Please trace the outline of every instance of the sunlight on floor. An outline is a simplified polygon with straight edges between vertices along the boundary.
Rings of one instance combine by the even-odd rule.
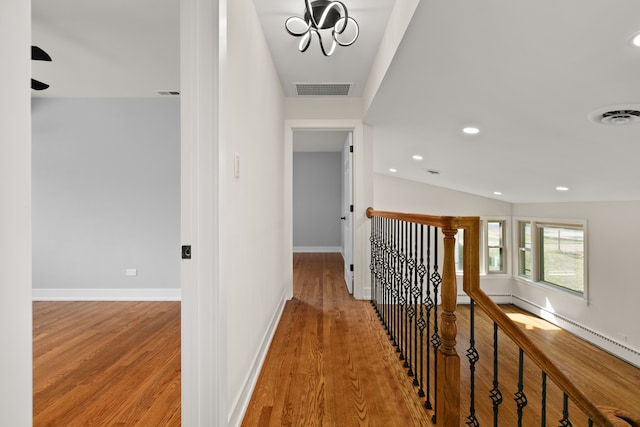
[[[546,330],[560,330],[560,328],[550,323],[535,316],[518,313],[507,313],[508,317],[515,322],[523,324],[527,330],[539,329]]]

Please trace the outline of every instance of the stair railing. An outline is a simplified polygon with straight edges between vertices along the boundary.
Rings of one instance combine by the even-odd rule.
[[[524,359],[532,361],[543,374],[541,413],[536,417],[546,426],[546,385],[548,380],[561,390],[563,397],[561,426],[570,426],[569,413],[569,400],[587,417],[589,426],[614,426],[610,418],[591,402],[573,383],[480,288],[480,219],[476,217],[435,216],[379,211],[369,208],[366,215],[371,221],[371,269],[372,291],[371,302],[400,358],[418,390],[418,396],[425,399],[424,406],[433,412],[432,422],[449,427],[458,427],[461,422],[461,363],[456,348],[457,327],[456,320],[457,293],[455,257],[456,234],[463,229],[463,289],[471,299],[471,335],[470,346],[466,353],[470,367],[469,414],[463,422],[471,427],[480,425],[475,413],[475,366],[479,356],[473,339],[474,306],[478,305],[494,323],[494,360],[493,389],[488,390],[493,406],[493,425],[497,427],[503,398],[498,379],[498,330],[511,339],[519,348],[518,373],[518,387],[514,395],[517,425],[522,426],[524,407],[528,404],[523,382]],[[638,425],[629,417],[611,417],[617,420],[623,420],[632,426]],[[443,252],[443,256],[438,256],[439,247]],[[442,257],[442,268],[437,264]]]

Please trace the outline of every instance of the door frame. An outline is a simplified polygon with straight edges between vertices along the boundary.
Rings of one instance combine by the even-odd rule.
[[[220,279],[219,264],[220,247],[219,199],[220,195],[219,176],[220,141],[226,132],[224,109],[219,107],[225,103],[226,30],[219,25],[227,19],[226,0],[180,0],[180,38],[181,145],[181,245],[192,245],[191,259],[182,260],[180,277],[181,287],[181,348],[182,426],[211,426],[228,424],[228,414],[226,366],[226,331],[227,327],[226,290]],[[176,247],[176,257],[180,253]]]
[[[366,208],[372,203],[370,191],[371,183],[367,183],[367,176],[371,176],[371,161],[368,169],[366,159],[372,154],[365,151],[365,133],[366,127],[361,120],[347,119],[299,119],[295,120],[285,120],[284,163],[284,189],[285,235],[286,253],[293,253],[293,199],[292,195],[293,179],[293,133],[297,130],[330,130],[351,131],[353,136],[353,144],[354,150],[352,159],[354,219],[353,236],[354,286],[353,294],[356,299],[370,299],[369,272],[369,264],[367,257],[369,252],[368,227],[368,221],[366,217]],[[293,272],[293,261],[291,256],[287,261],[286,271]],[[292,290],[288,298],[292,297]]]
[[[354,249],[353,234],[353,222],[354,212],[351,212],[350,207],[353,203],[353,132],[349,132],[343,146],[341,162],[342,170],[342,215],[341,234],[342,238],[341,245],[344,263],[344,277],[347,288],[350,294],[353,294],[354,281],[353,279],[354,273],[350,266],[353,265]]]

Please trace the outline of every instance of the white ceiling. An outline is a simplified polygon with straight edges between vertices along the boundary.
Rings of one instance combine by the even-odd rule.
[[[349,83],[353,84],[350,96],[361,96],[363,88],[383,35],[394,0],[344,0],[349,16],[354,18],[359,24],[360,34],[355,43],[349,47],[337,47],[334,54],[330,57],[323,56],[319,47],[318,41],[314,39],[308,50],[302,54],[298,49],[299,38],[289,35],[285,29],[285,21],[292,16],[304,16],[305,0],[254,0],[255,5],[286,96],[294,96],[293,83]]]
[[[374,127],[376,172],[390,174],[389,168],[397,169],[396,176],[512,202],[580,201],[597,200],[640,200],[640,124],[625,126],[606,126],[588,121],[587,114],[607,105],[640,103],[640,49],[631,46],[628,39],[640,29],[640,2],[633,0],[605,2],[599,0],[473,1],[454,0],[440,1],[422,0],[366,119]],[[464,135],[460,129],[469,125],[477,126],[481,132],[474,136]],[[420,153],[425,159],[418,163],[410,157]],[[424,168],[439,170],[441,175],[425,173]],[[558,192],[556,186],[566,186],[570,191]]]
[[[374,170],[389,175],[389,168],[397,168],[396,176],[511,202],[614,200],[640,200],[640,125],[606,126],[588,121],[587,114],[602,107],[622,104],[640,107],[640,49],[632,47],[627,40],[640,29],[640,2],[634,0],[606,2],[599,0],[545,0],[510,2],[502,0],[422,0],[364,121],[374,126]],[[38,96],[155,96],[155,90],[178,90],[179,55],[178,0],[33,0],[33,42],[53,56],[53,63],[33,63],[33,77],[52,85]],[[304,0],[254,0],[285,93],[291,95],[292,83],[354,83],[353,97],[361,94],[394,0],[343,0],[360,26],[361,35],[352,47],[339,48],[331,58],[322,57],[316,42],[304,54],[297,51],[298,40],[284,31],[286,17],[303,14]],[[461,133],[462,126],[479,126],[480,133],[472,137]],[[423,161],[412,160],[413,153],[423,155]],[[558,192],[556,186],[568,186],[570,191]],[[425,169],[439,170],[439,175],[428,174]]]
[[[33,94],[39,97],[145,97],[157,96],[156,90],[179,90],[180,47],[179,20],[179,0],[32,0],[32,43],[44,49],[52,58],[52,62],[32,61],[32,77],[51,86],[47,89]]]

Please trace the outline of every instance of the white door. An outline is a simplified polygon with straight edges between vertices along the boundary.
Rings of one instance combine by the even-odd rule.
[[[352,132],[349,132],[343,148],[343,153],[342,157],[343,161],[343,182],[342,218],[342,249],[344,261],[344,276],[347,287],[350,293],[353,294],[354,283],[353,274],[353,189],[352,160],[353,155],[352,150]]]

